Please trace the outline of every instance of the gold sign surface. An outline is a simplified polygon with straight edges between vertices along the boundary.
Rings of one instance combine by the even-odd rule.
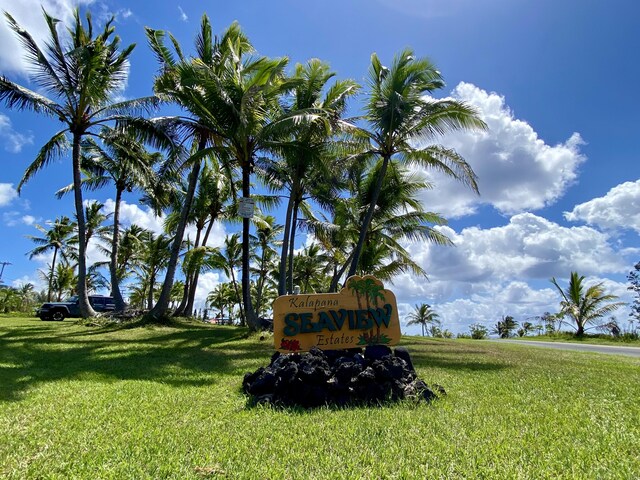
[[[275,348],[282,352],[308,351],[314,346],[324,350],[352,348],[375,344],[396,345],[401,335],[395,295],[391,291],[384,289],[382,282],[372,276],[353,276],[348,279],[344,287],[339,293],[286,295],[278,297],[273,303],[274,321],[274,338]]]

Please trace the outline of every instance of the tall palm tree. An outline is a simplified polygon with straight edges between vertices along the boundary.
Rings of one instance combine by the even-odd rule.
[[[187,187],[175,232],[170,259],[160,297],[149,316],[158,318],[167,314],[170,295],[186,226],[199,179],[203,159],[214,153],[221,157],[227,153],[220,148],[223,131],[220,125],[222,114],[219,110],[221,104],[230,99],[222,98],[226,93],[221,85],[220,76],[226,64],[238,61],[246,50],[253,49],[236,23],[232,24],[220,38],[213,35],[211,25],[207,16],[203,14],[200,30],[196,39],[196,56],[188,58],[184,56],[176,39],[169,34],[175,53],[165,45],[166,32],[160,30],[146,28],[147,39],[161,66],[161,70],[154,82],[154,91],[174,102],[187,112],[188,116],[182,115],[170,118],[168,122],[181,132],[192,142],[191,155],[176,166],[178,170],[189,169]]]
[[[242,298],[238,289],[238,285],[236,280],[235,271],[240,267],[242,267],[242,246],[240,242],[240,235],[236,233],[225,238],[223,251],[218,251],[214,253],[214,257],[218,257],[214,261],[216,265],[224,271],[226,276],[230,279],[233,288],[236,294],[236,298],[240,299]],[[242,302],[240,302],[240,311],[241,321],[245,322],[245,316]]]
[[[414,310],[408,316],[409,321],[406,325],[413,325],[420,324],[422,331],[422,336],[425,336],[425,333],[428,329],[428,325],[432,325],[439,322],[439,315],[432,310],[431,306],[425,303],[414,306]]]
[[[291,87],[284,79],[284,70],[288,62],[287,58],[250,57],[254,49],[248,42],[233,44],[232,53],[223,64],[223,70],[219,72],[213,80],[214,85],[219,85],[219,93],[211,97],[208,104],[218,123],[221,145],[241,172],[242,198],[251,198],[251,177],[258,157],[268,152],[271,147],[274,136],[273,128],[269,128],[280,115],[278,98]],[[253,308],[250,289],[250,218],[242,218],[242,302],[247,324],[252,331],[258,328],[257,317]]]
[[[396,55],[390,68],[383,66],[376,54],[372,54],[369,72],[369,89],[365,115],[369,128],[360,132],[370,143],[362,157],[375,156],[382,160],[378,178],[362,223],[360,235],[352,258],[348,276],[354,275],[357,271],[365,241],[377,204],[379,196],[390,162],[402,162],[435,169],[478,191],[476,176],[469,164],[457,153],[440,145],[431,145],[424,147],[415,146],[415,142],[432,141],[445,132],[466,129],[483,129],[487,127],[478,117],[473,109],[462,103],[452,99],[433,100],[425,96],[444,86],[441,75],[429,60],[416,58],[412,50],[406,49]]]
[[[224,219],[231,219],[235,212],[231,205],[232,189],[232,182],[228,179],[219,162],[211,157],[206,159],[200,173],[200,178],[187,220],[189,224],[193,224],[196,230],[192,248],[196,249],[205,247],[209,241],[214,224],[218,221]],[[184,286],[184,294],[179,306],[173,314],[177,316],[181,315],[192,316],[195,299],[195,295],[201,269],[205,263],[198,265],[191,263],[194,268],[186,279]],[[179,208],[175,208],[165,219],[165,231],[175,231],[179,222],[180,212]],[[175,196],[174,202],[181,206],[184,201],[184,191],[178,191]],[[205,257],[200,254],[199,258],[204,261]]]
[[[82,318],[95,314],[88,300],[86,285],[86,232],[81,185],[81,142],[86,135],[100,135],[98,128],[108,123],[127,120],[127,114],[147,110],[158,102],[156,97],[113,103],[112,98],[125,84],[128,72],[128,61],[135,44],[121,49],[119,37],[114,35],[113,17],[106,23],[102,32],[94,37],[91,16],[87,13],[85,26],[77,9],[74,13],[74,24],[69,28],[67,38],[61,38],[57,32],[60,21],[43,10],[49,36],[44,51],[40,48],[31,35],[15,21],[10,14],[4,13],[10,28],[16,33],[24,48],[26,57],[32,68],[31,79],[40,90],[50,94],[50,98],[12,82],[4,77],[0,77],[0,99],[10,108],[29,110],[49,116],[62,122],[65,127],[47,141],[26,171],[18,186],[19,191],[33,175],[67,150],[71,136],[74,200],[79,232],[78,283],[79,306]],[[151,123],[138,120],[137,125],[149,133],[155,130]]]
[[[154,296],[157,277],[161,271],[165,269],[170,255],[169,245],[171,241],[170,238],[164,235],[156,235],[147,230],[143,237],[144,240],[142,245],[143,249],[140,261],[136,263],[136,269],[141,283],[146,286],[146,308],[149,309],[153,308],[154,302]]]
[[[297,64],[293,78],[295,82],[290,96],[285,98],[292,98],[291,103],[283,108],[285,115],[276,123],[284,124],[290,115],[300,120],[288,123],[288,128],[281,128],[281,137],[274,147],[282,157],[280,161],[268,163],[265,168],[266,184],[280,190],[286,188],[289,192],[286,213],[283,242],[280,255],[279,282],[278,290],[281,295],[292,288],[286,286],[287,261],[289,265],[289,281],[292,282],[293,252],[298,213],[305,196],[314,191],[313,187],[322,184],[332,187],[338,186],[331,178],[344,169],[338,164],[340,143],[337,135],[353,129],[353,126],[342,118],[346,107],[347,100],[357,92],[359,86],[352,80],[335,81],[330,87],[329,82],[335,75],[327,64],[317,59],[311,59],[305,65]],[[323,196],[316,195],[314,199],[329,208],[331,203],[324,200]]]
[[[82,167],[87,176],[83,181],[83,188],[94,191],[111,183],[115,186],[115,194],[113,218],[111,233],[109,255],[110,288],[114,301],[116,311],[122,311],[125,307],[120,287],[117,265],[118,261],[120,237],[120,212],[122,197],[125,192],[130,192],[137,188],[144,190],[150,188],[155,179],[154,164],[160,160],[161,154],[148,152],[140,141],[134,136],[135,132],[108,127],[103,127],[100,134],[101,144],[90,138],[85,139],[82,144],[83,153]],[[56,192],[58,197],[74,190],[72,184]]]
[[[252,255],[255,266],[252,270],[253,274],[257,274],[255,302],[255,310],[259,315],[262,311],[264,306],[264,293],[269,284],[269,275],[275,266],[275,259],[277,255],[275,248],[278,243],[277,239],[283,231],[283,226],[276,223],[276,219],[272,216],[268,215],[261,218],[260,225],[257,227],[255,236],[251,238],[254,254]]]
[[[577,272],[571,272],[569,283],[566,289],[562,289],[554,277],[550,280],[562,297],[560,314],[567,316],[575,323],[577,336],[583,336],[586,326],[611,313],[624,304],[623,302],[608,303],[619,298],[615,295],[605,293],[602,281],[587,288],[583,284],[585,276],[579,276]]]
[[[50,271],[47,276],[48,280],[47,301],[51,301],[52,288],[58,253],[66,261],[68,254],[68,248],[71,244],[75,227],[74,223],[68,217],[64,216],[58,218],[52,223],[51,228],[47,229],[37,224],[34,226],[45,235],[42,237],[28,236],[37,246],[28,253],[31,260],[33,257],[53,251],[53,257],[51,262]]]

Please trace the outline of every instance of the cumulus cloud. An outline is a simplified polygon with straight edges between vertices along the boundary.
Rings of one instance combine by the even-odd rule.
[[[19,153],[25,145],[33,144],[34,137],[31,132],[25,133],[27,134],[20,133],[13,129],[10,119],[6,115],[0,114],[0,139],[2,139],[4,145],[4,149],[12,153]]]
[[[42,47],[47,36],[47,29],[43,18],[42,9],[46,10],[52,16],[67,24],[72,18],[75,5],[91,4],[93,0],[23,0],[19,1],[11,0],[0,0],[0,10],[8,11],[22,27],[26,29],[35,39],[38,44]],[[4,46],[0,51],[0,70],[20,73],[25,77],[28,70],[28,65],[21,54],[15,54],[23,51],[21,46],[17,40],[14,32],[9,29],[3,20],[0,24],[0,44]]]
[[[136,204],[132,204],[122,201],[120,207],[120,221],[122,225],[127,226],[134,224],[151,231],[157,235],[164,233],[164,216],[158,216],[148,207],[142,207]],[[216,222],[212,228],[207,245],[213,247],[218,247],[222,246],[227,234],[225,227],[221,222]],[[103,212],[108,215],[113,213],[115,209],[115,202],[111,199],[107,199],[104,203]],[[195,239],[196,233],[195,227],[189,225],[185,232],[185,238]]]
[[[605,277],[610,275],[625,274],[629,269],[629,263],[625,259],[628,254],[637,254],[636,249],[620,249],[608,234],[587,226],[565,227],[530,213],[522,213],[513,216],[506,225],[486,229],[471,227],[458,232],[448,227],[437,227],[454,241],[456,247],[445,247],[417,242],[407,242],[405,246],[414,260],[427,270],[429,281],[406,274],[395,278],[393,288],[407,315],[416,303],[429,303],[440,314],[446,327],[454,331],[464,331],[473,322],[495,323],[502,315],[513,315],[518,321],[558,309],[559,296],[548,281],[552,276],[563,280],[573,270],[587,276],[588,282],[596,282],[600,278],[605,279],[607,289],[623,299],[625,286]]]
[[[481,195],[477,196],[460,184],[432,171],[424,173],[436,185],[436,189],[422,193],[422,200],[429,210],[440,213],[447,217],[457,217],[473,214],[481,204],[491,205],[505,215],[543,208],[554,203],[577,178],[579,165],[586,159],[580,152],[580,146],[584,143],[579,134],[575,133],[563,143],[553,146],[546,144],[528,122],[516,118],[506,103],[505,98],[495,93],[489,93],[472,84],[462,82],[453,91],[453,97],[475,107],[489,129],[483,132],[456,132],[446,135],[438,141],[449,148],[453,148],[467,160],[478,176]]]
[[[8,205],[18,196],[17,191],[14,189],[13,184],[7,183],[0,183],[0,207]]]
[[[564,213],[564,217],[569,221],[577,222],[581,221],[605,229],[633,229],[640,234],[640,180],[633,182],[626,182],[612,188],[606,195],[575,206],[572,211]]]
[[[611,244],[608,235],[592,228],[583,226],[567,228],[531,213],[523,213],[512,216],[507,225],[486,229],[471,227],[457,233],[448,227],[440,227],[456,244],[455,248],[437,246],[414,242],[408,248],[413,257],[424,266],[426,270],[439,279],[470,282],[484,280],[489,278],[505,280],[513,278],[538,279],[561,275],[572,270],[577,270],[585,274],[620,273],[626,271],[626,264]]]

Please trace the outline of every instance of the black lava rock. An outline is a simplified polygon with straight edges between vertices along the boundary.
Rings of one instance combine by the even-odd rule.
[[[363,354],[362,349],[335,350],[323,351],[315,347],[308,353],[281,354],[277,351],[271,358],[270,364],[244,376],[243,383],[243,391],[252,397],[253,403],[304,407],[309,408],[330,404],[337,405],[379,404],[383,402],[412,398],[418,401],[431,401],[441,395],[446,395],[444,388],[438,385],[429,386],[417,377],[407,348],[399,347],[394,350],[384,345],[367,346]]]

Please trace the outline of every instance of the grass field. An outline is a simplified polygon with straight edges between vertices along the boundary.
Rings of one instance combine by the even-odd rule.
[[[142,479],[146,478],[347,479],[558,478],[573,479],[640,478],[640,361],[632,358],[529,348],[520,345],[404,337],[402,343],[409,348],[421,379],[443,385],[449,394],[431,405],[406,403],[375,408],[299,410],[281,410],[264,407],[249,408],[240,388],[243,374],[267,363],[273,349],[269,342],[246,336],[240,328],[185,324],[175,326],[109,330],[81,326],[69,321],[54,323],[32,319],[0,318],[0,478],[85,478]]]
[[[640,339],[634,338],[629,335],[617,337],[603,334],[589,334],[579,337],[571,333],[562,332],[552,335],[546,335],[519,337],[511,337],[515,340],[531,341],[569,342],[573,343],[592,344],[622,346],[636,346],[640,347]]]

